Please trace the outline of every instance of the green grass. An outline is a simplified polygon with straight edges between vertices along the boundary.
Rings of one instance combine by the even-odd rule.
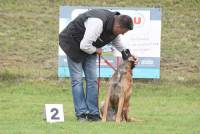
[[[79,134],[106,133],[126,134],[135,133],[144,134],[148,133],[169,134],[196,134],[200,133],[199,123],[200,121],[200,100],[199,98],[200,94],[199,85],[193,85],[175,84],[169,85],[165,83],[156,84],[147,82],[142,83],[136,81],[133,87],[133,92],[131,100],[131,106],[130,115],[143,120],[143,122],[127,123],[123,122],[122,124],[118,125],[112,122],[104,123],[99,122],[95,123],[88,122],[84,123],[80,123],[75,120],[74,111],[70,87],[68,80],[62,81],[56,81],[52,80],[50,81],[23,81],[13,82],[3,81],[0,85],[0,107],[1,111],[0,118],[0,134],[26,134],[24,133],[33,134],[53,134],[57,133],[62,134],[75,133]],[[65,123],[54,123],[53,124],[45,122],[42,117],[42,111],[46,103],[59,103],[64,104]],[[101,93],[100,100],[102,100],[104,95],[104,87]]]
[[[200,48],[200,0],[103,0],[99,1],[89,0],[0,0],[0,134],[66,134],[70,133],[81,134],[103,133],[130,134],[130,133],[143,134],[199,134],[200,130],[199,124],[200,120],[200,84],[200,56],[199,52]],[[162,25],[161,48],[161,78],[159,81],[151,80],[135,80],[131,102],[131,109],[130,114],[144,120],[143,122],[131,123],[123,123],[119,125],[112,122],[106,123],[80,123],[76,122],[75,118],[70,86],[68,80],[61,81],[57,80],[58,27],[59,8],[62,5],[102,6],[133,7],[162,7]],[[64,103],[65,122],[52,124],[43,121],[42,116],[42,111],[45,103]],[[100,96],[100,102],[103,98],[104,94],[104,86]]]
[[[0,22],[1,26],[0,33],[0,74],[6,70],[8,70],[12,73],[25,75],[27,77],[36,79],[40,78],[47,79],[57,76],[56,71],[57,67],[58,39],[58,32],[59,6],[66,5],[98,6],[139,7],[162,7],[162,26],[161,49],[161,76],[166,80],[173,81],[179,77],[184,77],[186,81],[191,79],[200,79],[200,57],[199,53],[200,45],[199,41],[200,31],[200,0],[190,0],[192,1],[184,0],[143,0],[139,1],[133,0],[105,0],[101,1],[85,0],[80,1],[76,0],[10,0],[0,0]],[[194,78],[193,75],[197,75]]]

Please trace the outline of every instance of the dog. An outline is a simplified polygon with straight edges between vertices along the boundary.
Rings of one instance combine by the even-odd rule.
[[[116,123],[120,123],[123,119],[124,120],[127,122],[135,121],[134,120],[134,119],[129,117],[128,115],[129,107],[129,101],[131,96],[132,90],[132,69],[135,67],[137,59],[133,56],[129,56],[126,61],[125,59],[123,62],[114,73],[112,77],[109,80],[106,87],[106,94],[105,101],[102,105],[102,111],[101,109],[102,115],[102,122],[106,122],[106,120],[115,120]]]

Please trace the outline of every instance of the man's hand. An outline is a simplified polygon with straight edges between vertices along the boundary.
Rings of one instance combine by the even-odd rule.
[[[134,56],[135,58],[135,63],[133,64],[137,65],[139,60],[138,57]]]
[[[134,61],[134,65],[137,65],[138,63],[138,57],[135,56],[133,55],[127,59],[130,61]]]
[[[123,60],[127,60],[128,58],[132,56],[129,49],[125,49],[121,51],[122,57]]]
[[[99,55],[99,57],[102,53],[102,48],[97,48],[96,51],[97,55]]]

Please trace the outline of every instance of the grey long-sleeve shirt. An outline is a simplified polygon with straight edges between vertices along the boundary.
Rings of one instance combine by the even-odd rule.
[[[80,49],[85,52],[89,54],[95,53],[97,48],[91,44],[94,42],[98,39],[103,31],[103,21],[101,19],[97,18],[88,18],[84,23],[86,29],[85,32],[84,36],[81,42],[80,43]],[[117,50],[121,52],[124,48],[125,49],[120,38],[120,35],[118,35],[112,42],[112,44]]]

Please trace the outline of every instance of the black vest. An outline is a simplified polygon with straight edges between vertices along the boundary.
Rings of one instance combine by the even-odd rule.
[[[79,62],[84,61],[84,60],[88,55],[88,54],[81,50],[80,47],[80,43],[83,37],[85,32],[85,28],[84,23],[88,18],[98,18],[102,20],[103,22],[103,31],[100,36],[92,45],[98,48],[102,47],[109,43],[117,37],[117,35],[115,35],[112,33],[114,21],[114,15],[118,15],[121,13],[116,12],[112,12],[107,10],[101,9],[92,9],[94,10],[90,10],[80,15],[71,22],[68,25],[59,35],[59,44],[60,46],[67,55],[73,60],[77,62]]]

